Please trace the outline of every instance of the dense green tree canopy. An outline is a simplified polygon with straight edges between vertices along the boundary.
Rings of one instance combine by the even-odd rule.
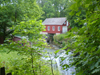
[[[100,1],[98,0],[74,0],[72,5],[70,7],[71,12],[69,13],[71,16],[75,16],[73,15],[77,14],[77,18],[73,19],[78,21],[76,22],[82,25],[84,25],[80,28],[74,27],[70,33],[69,31],[69,34],[68,39],[70,36],[70,40],[71,39],[67,45],[67,48],[72,48],[68,50],[73,51],[73,53],[74,55],[78,53],[78,55],[72,59],[75,61],[70,65],[77,67],[76,68],[76,75],[99,75],[100,73],[100,58],[99,60],[100,56],[100,42],[99,44],[100,40],[100,10],[99,12],[100,8]],[[84,9],[85,13],[85,19],[81,19],[81,17],[80,16]],[[82,9],[79,8],[81,7]],[[83,24],[86,23],[85,25]]]
[[[39,19],[42,13],[42,10],[40,9],[39,8],[35,1],[36,0],[21,0],[23,1],[19,0],[10,0],[12,1],[8,0],[9,1],[1,1],[0,12],[0,17],[1,15],[0,20],[0,36],[4,38],[5,41],[5,38],[9,36],[9,34],[10,34],[14,31],[8,28],[11,27],[14,25],[14,26],[19,24],[21,21],[25,21]]]
[[[9,58],[4,60],[4,64],[5,63],[9,62],[7,64],[2,65],[1,62],[3,62],[1,59],[0,62],[0,66],[7,66],[6,69],[7,71],[12,72],[13,75],[27,74],[30,75],[37,75],[38,72],[37,71],[40,66],[41,68],[41,65],[35,63],[40,62],[40,57],[41,55],[39,54],[41,51],[43,47],[44,43],[42,37],[43,36],[39,33],[44,29],[44,27],[41,20],[37,20],[40,18],[42,11],[37,5],[35,0],[12,0],[12,2],[9,0],[8,1],[4,1],[1,3],[0,10],[0,37],[3,37],[5,43],[1,44],[0,45],[0,53],[3,52],[5,54],[13,51],[13,52],[17,53],[17,56],[21,55],[21,56],[25,55],[25,58],[21,57],[19,58],[16,62],[16,56],[15,58],[13,54],[14,60],[12,60],[9,53]],[[13,36],[20,35],[20,36],[21,40],[19,41],[13,41],[11,37],[7,37],[7,35],[8,35],[12,36],[9,34],[12,34]],[[21,37],[25,36],[24,37],[26,38],[21,38]],[[5,59],[7,56],[4,55]],[[39,73],[41,74],[44,72],[41,72]],[[14,62],[10,62],[11,61],[9,60],[13,61]],[[15,64],[13,65],[11,65],[11,64]],[[0,40],[1,42],[1,38]],[[9,66],[9,68],[7,67]],[[21,61],[20,59],[21,58]]]
[[[45,18],[56,17],[65,17],[65,13],[66,15],[65,11],[64,11],[67,0],[37,0],[38,5],[41,7],[44,12],[42,19],[43,21]]]
[[[8,42],[2,45],[0,45],[0,50],[3,49],[3,48],[8,50],[9,51],[15,51],[15,50],[21,54],[22,55],[27,55],[27,62],[25,59],[25,64],[27,63],[32,66],[28,71],[27,69],[27,73],[31,74],[35,74],[34,75],[38,73],[37,70],[37,65],[36,64],[38,61],[41,62],[38,55],[41,51],[41,48],[43,48],[44,42],[43,44],[42,36],[40,33],[44,28],[42,24],[42,21],[39,21],[37,20],[41,18],[43,21],[45,18],[54,17],[65,17],[66,14],[66,16],[71,25],[72,29],[68,34],[67,39],[68,37],[68,43],[66,44],[66,48],[68,48],[67,52],[70,51],[74,52],[73,53],[73,62],[68,66],[69,65],[64,65],[69,67],[74,66],[76,67],[76,75],[99,75],[100,73],[100,1],[98,0],[59,0],[1,0],[0,3],[0,37],[2,37]],[[28,37],[18,42],[14,42],[8,38],[8,41],[7,38],[10,34],[14,35],[19,34],[22,38],[22,36],[26,36]],[[15,69],[16,67],[18,71],[14,72],[20,74],[21,72],[16,66]],[[26,67],[19,67],[22,69],[20,70],[26,69],[27,65],[24,66]],[[44,14],[42,16],[42,9],[44,12]],[[22,43],[25,43],[25,46],[22,46]],[[37,6],[36,2],[37,1],[38,5]],[[22,66],[23,66],[23,64],[19,65]],[[38,65],[39,68],[41,66],[39,65]],[[21,73],[25,73],[24,71]],[[32,64],[35,63],[35,65]],[[31,42],[31,46],[30,44]]]
[[[82,6],[76,8],[78,8],[78,10],[75,8],[75,12],[74,13],[72,13],[73,15],[70,15],[71,13],[70,13],[73,10],[71,9],[71,5],[73,5],[74,4],[74,1],[72,0],[72,1],[67,0],[66,5],[65,5],[65,12],[66,12],[66,16],[68,20],[70,22],[70,26],[72,29],[73,27],[78,27],[79,28],[83,26],[83,24],[81,24],[79,20],[84,20],[86,18],[86,15],[85,14],[86,14],[86,10],[82,10],[83,8]],[[81,11],[80,10],[81,10]]]

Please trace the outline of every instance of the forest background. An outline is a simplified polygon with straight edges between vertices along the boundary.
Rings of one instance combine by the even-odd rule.
[[[0,67],[5,66],[6,68],[6,72],[12,72],[13,75],[22,75],[24,74],[29,75],[33,74],[34,75],[48,75],[53,74],[49,68],[48,70],[48,64],[44,66],[45,62],[41,62],[40,57],[41,59],[41,55],[38,54],[41,53],[41,49],[43,49],[44,48],[43,43],[42,37],[44,37],[39,33],[44,29],[44,25],[43,27],[42,22],[45,18],[58,17],[67,17],[67,19],[70,23],[71,31],[70,30],[68,34],[67,32],[64,36],[65,40],[67,37],[69,40],[64,42],[68,42],[64,45],[64,48],[68,49],[66,52],[67,55],[68,51],[72,51],[73,53],[73,63],[70,64],[70,66],[66,64],[67,65],[63,65],[67,68],[68,67],[75,66],[76,71],[76,75],[99,75],[100,73],[100,42],[100,1],[98,0],[21,0],[0,0],[0,37],[3,37],[3,40],[4,44],[1,44],[0,47],[0,63]],[[17,42],[17,43],[10,40],[9,39],[14,35],[27,36],[27,39]],[[31,47],[26,47],[29,46],[29,44],[30,43],[26,43],[28,38],[28,42],[29,41],[31,41],[33,43]],[[25,43],[27,44],[24,47],[19,43]],[[12,54],[6,54],[10,52]],[[12,56],[17,55],[14,57]],[[57,74],[57,72],[54,73]]]

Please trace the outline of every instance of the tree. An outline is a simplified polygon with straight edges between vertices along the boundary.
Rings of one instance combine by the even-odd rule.
[[[44,12],[42,20],[44,20],[46,18],[59,17],[65,17],[65,16],[66,12],[65,14],[64,9],[66,2],[66,0],[62,0],[64,1],[60,0],[59,1],[57,0],[37,0],[38,5],[41,7]]]
[[[15,35],[20,35],[21,38],[23,36],[27,38],[22,39],[19,41],[15,42],[11,40],[10,39],[12,38],[8,38],[6,37],[5,41],[6,41],[5,43],[1,45],[0,43],[0,52],[2,55],[1,51],[9,53],[10,52],[16,52],[16,54],[17,56],[15,56],[15,53],[11,54],[12,55],[13,59],[11,58],[10,54],[8,54],[9,58],[5,56],[6,55],[2,56],[8,58],[7,60],[4,60],[4,63],[9,63],[10,61],[10,65],[8,64],[3,64],[3,66],[6,66],[6,71],[11,72],[12,72],[13,75],[24,75],[22,74],[29,75],[51,75],[51,72],[48,67],[48,64],[44,62],[44,60],[41,61],[41,54],[40,54],[43,49],[43,48],[45,45],[43,37],[43,35],[39,33],[44,29],[44,25],[42,25],[42,21],[37,19],[41,18],[40,17],[42,12],[41,10],[36,3],[35,0],[24,0],[22,1],[18,0],[20,1],[13,0],[14,2],[10,4],[7,2],[5,5],[1,6],[2,10],[4,6],[5,7],[4,11],[6,12],[9,11],[10,13],[10,14],[7,14],[7,16],[10,16],[6,18],[9,23],[14,22],[14,24],[9,24],[12,26],[8,27],[6,24],[8,23],[6,21],[4,22],[5,24],[9,29],[10,30],[14,30],[12,34],[12,35],[17,36]],[[8,9],[7,5],[11,5],[12,7],[16,8],[14,12],[14,14],[13,16],[10,11],[10,10],[6,10],[7,7]],[[11,17],[11,21],[8,21],[9,18],[10,17]],[[15,57],[19,56],[20,58],[15,59],[17,58]],[[18,12],[20,8],[21,11],[22,12]],[[2,16],[3,18],[5,15],[5,14]],[[25,45],[23,46],[22,44],[24,43]],[[1,59],[0,62],[2,62]],[[0,66],[2,66],[1,63]],[[19,15],[17,14],[19,13]],[[4,17],[3,19],[5,19]],[[58,73],[56,74],[58,75]],[[21,3],[18,3],[19,2]],[[15,16],[16,15],[18,16]],[[18,18],[19,17],[21,18]]]
[[[17,20],[21,21],[22,17],[21,16],[22,12],[20,8],[21,7],[16,6],[18,5],[14,3],[12,4],[7,2],[9,1],[4,2],[2,1],[0,8],[0,17],[1,15],[0,22],[0,37],[3,37],[3,40],[7,39],[5,38],[7,37],[14,31],[12,30],[11,30],[8,28],[13,26],[11,25],[16,25],[16,24],[18,21]],[[17,7],[19,8],[16,8]]]
[[[8,1],[3,3],[6,3],[1,6],[0,7],[1,8],[0,15],[1,15],[0,22],[1,31],[0,31],[3,35],[2,36],[4,37],[4,41],[7,41],[2,45],[0,45],[3,49],[7,49],[9,51],[16,51],[22,55],[25,55],[31,59],[29,60],[28,60],[27,64],[30,64],[31,62],[31,68],[29,68],[30,72],[31,73],[29,73],[27,69],[26,69],[29,74],[32,74],[36,75],[36,68],[34,68],[34,62],[36,62],[40,57],[39,52],[40,54],[42,47],[43,49],[42,45],[44,45],[43,41],[42,40],[42,35],[40,33],[44,28],[43,24],[42,26],[42,21],[38,21],[39,17],[41,16],[41,12],[42,12],[39,8],[35,1],[33,0],[22,0],[24,1],[17,0],[13,0],[13,3],[8,2]],[[9,39],[12,39],[10,38],[9,38],[5,35],[9,32],[7,31],[13,31],[12,34],[12,35],[16,36],[17,34],[21,36],[20,37],[24,36],[28,38],[23,39],[20,41],[15,42]],[[16,70],[17,66],[15,69],[15,74],[20,74],[21,71],[18,69]],[[25,44],[23,47],[22,44],[25,43]],[[23,61],[26,61],[26,59],[23,59]],[[21,75],[23,73],[22,71]],[[8,34],[9,35],[11,32]],[[22,63],[21,66],[23,65]],[[26,64],[25,67],[27,66]],[[37,56],[37,60],[36,58]]]
[[[71,14],[71,16],[74,16],[75,13],[78,14],[82,13],[83,9],[86,13],[85,15],[86,17],[85,19],[81,19],[80,15],[75,19],[74,20],[80,19],[78,21],[79,24],[80,22],[83,26],[80,28],[74,27],[71,32],[69,32],[68,38],[71,38],[69,42],[66,47],[69,48],[67,47],[72,48],[68,50],[69,52],[69,50],[73,52],[73,56],[76,56],[72,58],[74,59],[73,63],[71,63],[71,66],[75,66],[76,68],[76,75],[99,75],[100,73],[100,58],[99,60],[100,56],[100,43],[99,45],[100,39],[99,40],[100,36],[100,29],[99,31],[100,27],[100,20],[99,22],[100,16],[100,12],[99,14],[100,6],[100,1],[98,0],[91,0],[93,1],[89,0],[88,1],[86,0],[74,0],[73,5],[71,5],[71,12],[68,14]],[[79,10],[80,7],[81,7],[83,8]],[[83,24],[86,23],[86,25]]]
[[[43,1],[40,0],[38,1],[37,1],[39,6],[41,7],[44,12],[44,13],[41,18],[43,20],[45,20],[45,18],[50,18],[54,16],[54,10],[55,12],[54,7],[51,1],[47,0],[41,0]]]
[[[74,4],[74,1],[71,1],[67,0],[66,2],[65,9],[64,9],[66,13],[67,20],[69,21],[70,25],[71,28],[76,27],[80,28],[84,25],[80,23],[80,20],[84,20],[86,17],[86,11],[85,10],[81,10],[82,9],[84,8],[81,6],[77,8],[79,9],[75,9],[77,10],[73,13],[72,14],[74,15],[70,15],[71,13],[70,12],[72,11],[71,6],[72,5]],[[81,11],[80,13],[80,9]]]
[[[9,29],[9,27],[12,27],[14,25],[15,26],[22,21],[26,21],[30,19],[35,19],[33,18],[38,19],[39,18],[42,13],[42,12],[36,4],[35,1],[29,0],[19,1],[21,0],[12,0],[12,2],[8,1],[5,1],[1,3],[3,5],[1,6],[0,7],[0,16],[1,14],[0,23],[0,37],[3,37],[4,41],[6,38],[7,37],[12,33],[13,33],[14,30]]]
[[[52,2],[54,6],[55,11],[54,14],[55,14],[54,17],[65,17],[66,12],[65,14],[64,12],[64,8],[67,0],[58,0],[60,1],[56,0],[52,0]]]

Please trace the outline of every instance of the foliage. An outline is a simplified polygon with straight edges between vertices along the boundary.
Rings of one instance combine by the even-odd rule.
[[[63,34],[55,35],[54,38],[55,40],[59,40],[60,41],[64,40],[67,35],[67,33],[65,33]]]
[[[63,33],[65,34],[54,35],[53,39],[54,37],[54,42],[53,40],[54,44],[55,44],[59,46],[60,47],[65,47],[65,46],[67,42],[68,38],[64,38],[66,37],[68,33]]]
[[[14,23],[15,19],[14,14],[15,16],[14,12],[15,13],[14,7],[11,6],[13,5],[8,4],[5,6],[0,6],[0,17],[1,15],[0,20],[0,34],[1,36],[1,33],[4,38],[5,41],[6,36],[10,34],[12,31],[13,30],[7,30],[7,28],[12,26]],[[9,11],[10,10],[12,11]]]
[[[14,24],[14,26],[18,25],[21,21],[28,21],[30,18],[30,20],[35,19],[39,19],[40,15],[41,17],[42,11],[43,10],[39,9],[39,8],[35,1],[33,0],[22,0],[24,1],[16,0],[17,1],[13,0],[12,1],[11,3],[9,0],[7,1],[2,1],[0,8],[0,16],[1,14],[0,21],[0,36],[1,34],[4,39],[5,40],[9,35],[13,33],[14,30],[12,30],[8,27],[12,27]]]
[[[42,9],[44,12],[43,16],[42,14],[42,19],[49,18],[54,16],[54,12],[53,14],[54,10],[53,6],[51,2],[52,1],[48,1],[43,3]],[[41,2],[40,5],[42,5]]]
[[[83,8],[82,6],[78,7],[77,6],[77,10],[76,8],[74,13],[72,13],[74,15],[69,15],[72,14],[70,12],[72,11],[71,6],[72,5],[75,3],[73,0],[67,0],[66,3],[65,8],[66,16],[70,24],[70,26],[71,28],[76,27],[80,28],[84,25],[80,23],[80,20],[84,20],[86,17],[86,11],[81,9],[84,9]],[[75,6],[76,6],[76,5],[75,4]],[[81,13],[80,11],[81,10]]]
[[[39,33],[44,29],[44,27],[41,20],[38,20],[40,17],[42,13],[42,11],[37,5],[35,0],[12,0],[12,2],[11,2],[9,0],[5,1],[0,1],[2,2],[0,8],[1,8],[0,11],[4,11],[2,12],[0,12],[1,17],[0,20],[0,33],[2,33],[3,34],[4,42],[5,42],[4,44],[0,44],[0,58],[1,56],[0,63],[0,67],[5,66],[7,72],[12,72],[12,75],[51,75],[52,73],[50,69],[48,64],[46,64],[46,61],[41,59],[42,54],[41,53],[44,48],[45,45],[43,37],[44,36]],[[15,41],[11,40],[17,35],[19,35],[21,39],[20,41]],[[13,31],[7,35],[11,35],[8,37],[5,35],[9,30]],[[55,75],[58,75],[58,72],[55,72]],[[6,27],[1,27],[4,26]],[[22,38],[23,37],[25,38]]]
[[[0,67],[5,66],[6,70],[6,73],[11,72],[12,72],[12,75],[21,75],[19,74],[24,75],[33,75],[31,68],[30,70],[31,66],[31,59],[28,55],[24,55],[20,54],[16,51],[11,52],[7,54],[8,51],[5,47],[4,49],[0,51],[0,58],[1,56],[0,63]],[[36,60],[34,63],[34,67],[36,75],[41,75],[39,74],[44,75],[52,75],[51,72],[50,68],[48,67],[50,66],[48,62],[47,64],[47,61],[43,60],[45,61],[41,60]],[[57,73],[56,71],[57,70],[54,71],[55,75],[59,75],[58,71]],[[37,57],[34,57],[34,59],[37,59]]]
[[[44,14],[43,14],[41,19],[44,20],[46,18],[59,17],[65,17],[65,13],[66,15],[64,8],[65,10],[65,5],[67,0],[37,0],[37,4],[41,7],[44,12]]]
[[[2,12],[0,12],[1,17],[2,16],[0,20],[0,32],[2,32],[4,36],[3,35],[5,43],[1,45],[0,46],[0,51],[5,49],[7,49],[7,51],[8,53],[13,51],[17,51],[18,54],[21,54],[17,56],[26,56],[26,58],[18,58],[17,60],[15,56],[15,59],[13,58],[9,58],[10,60],[6,61],[6,59],[5,58],[5,63],[9,64],[11,65],[9,70],[11,73],[12,71],[14,75],[19,75],[19,74],[23,75],[25,73],[27,75],[38,75],[37,70],[39,66],[37,66],[36,62],[39,61],[40,57],[41,57],[40,53],[43,49],[42,45],[44,45],[44,42],[42,40],[42,35],[40,33],[44,28],[42,24],[42,21],[37,21],[41,15],[41,10],[38,6],[34,0],[22,0],[24,1],[16,0],[18,1],[13,0],[13,2],[12,3],[8,1],[2,2],[3,5],[1,6],[0,7],[1,8],[0,11],[4,11]],[[19,41],[14,42],[12,39],[13,39],[13,36],[17,36],[15,35],[20,35],[20,36],[21,40]],[[12,34],[12,38],[10,36],[9,38],[5,35],[8,30],[12,30],[14,31],[10,33],[9,34],[13,33]],[[4,55],[4,57],[11,56],[9,55]],[[22,39],[21,37],[23,37],[24,36],[26,38]],[[22,44],[25,44],[23,47]],[[14,59],[14,60],[12,60],[10,59]],[[6,26],[4,27],[1,26]],[[11,60],[11,62],[9,61]],[[4,66],[6,66],[5,64]],[[8,62],[10,63],[7,63]]]
[[[72,58],[74,59],[73,63],[71,63],[71,65],[76,67],[76,75],[99,75],[100,73],[100,46],[99,41],[100,43],[100,20],[99,22],[100,18],[100,1],[98,0],[74,0],[74,2],[71,6],[71,8],[70,6],[71,12],[69,14],[72,16],[74,16],[75,12],[77,14],[82,13],[82,11],[83,9],[86,13],[86,17],[85,19],[81,19],[79,14],[76,19],[73,19],[79,21],[76,23],[79,23],[83,25],[81,28],[74,27],[71,32],[69,32],[68,38],[71,38],[71,42],[70,42],[66,44],[67,46],[65,47],[69,47],[73,48],[68,50],[69,52],[69,50],[73,52],[73,56],[76,56]],[[82,9],[78,9],[81,7],[82,7]],[[83,24],[86,23],[86,25]]]

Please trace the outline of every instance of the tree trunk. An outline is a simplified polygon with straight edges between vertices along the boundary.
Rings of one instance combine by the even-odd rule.
[[[53,70],[52,62],[53,58],[52,60],[49,53],[48,52],[49,56],[49,57],[51,61],[51,67],[52,75],[54,75]]]
[[[3,43],[5,41],[6,37],[6,26],[4,24],[3,31]]]
[[[40,71],[40,75],[41,75],[41,63],[39,66]]]
[[[32,55],[33,51],[31,49],[31,54],[32,66],[33,71],[34,75],[35,75],[35,73],[33,63],[33,53]]]
[[[52,60],[51,61],[51,67],[52,75],[54,75],[53,71]]]

